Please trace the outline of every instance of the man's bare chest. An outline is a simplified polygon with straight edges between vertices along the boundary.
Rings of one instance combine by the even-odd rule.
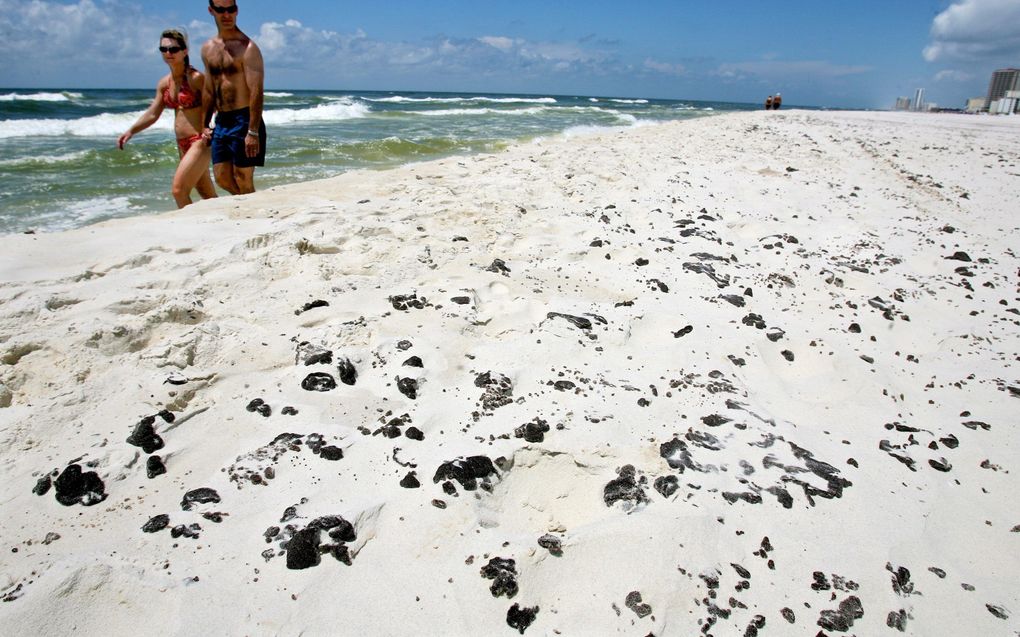
[[[210,71],[212,75],[234,75],[243,72],[243,57],[246,46],[242,43],[237,43],[232,42],[215,46],[209,52],[207,57]]]

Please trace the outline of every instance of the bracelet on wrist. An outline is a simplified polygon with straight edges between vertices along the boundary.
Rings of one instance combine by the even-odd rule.
[[[259,133],[259,131],[255,130],[248,130],[247,135],[251,136],[258,137]]]

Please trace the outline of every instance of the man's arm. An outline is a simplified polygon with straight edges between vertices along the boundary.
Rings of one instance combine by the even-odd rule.
[[[210,70],[210,65],[208,59],[209,42],[203,45],[201,53],[204,69],[204,78],[202,90],[202,104],[204,109],[203,118],[203,138],[207,136],[206,129],[210,129],[210,125],[215,109],[215,103],[213,87],[213,79]],[[211,134],[209,139],[204,140],[207,142],[211,142]]]
[[[263,117],[264,93],[264,62],[260,51],[254,41],[250,41],[244,55],[244,74],[249,93],[249,108],[250,114],[249,133],[246,138],[246,153],[250,158],[259,155],[259,139],[258,135]]]

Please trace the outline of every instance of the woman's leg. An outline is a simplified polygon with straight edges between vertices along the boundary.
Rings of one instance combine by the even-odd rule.
[[[199,194],[204,198],[216,197],[209,175],[210,148],[202,141],[196,141],[182,158],[175,173],[172,186],[172,193],[179,209],[191,203],[190,192],[199,185]],[[203,176],[206,183],[202,185]]]

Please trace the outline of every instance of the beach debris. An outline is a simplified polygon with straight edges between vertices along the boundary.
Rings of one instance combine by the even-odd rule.
[[[497,258],[487,267],[485,269],[486,271],[508,276],[512,272],[503,260]]]
[[[537,417],[530,422],[524,424],[516,428],[514,432],[515,438],[522,438],[531,443],[536,443],[543,442],[545,434],[551,430],[547,421]]]
[[[490,591],[493,597],[504,596],[511,599],[517,594],[518,590],[516,563],[514,559],[494,557],[484,566],[479,570],[482,577],[493,581],[490,587]]]
[[[911,595],[920,594],[914,590],[914,584],[910,581],[911,577],[910,571],[904,567],[894,567],[891,563],[887,563],[885,567],[887,571],[893,574],[892,581],[892,586],[893,590],[897,595],[906,597]]]
[[[192,510],[196,504],[217,503],[221,501],[219,494],[213,488],[203,487],[187,492],[184,496],[181,503],[182,509],[186,511]]]
[[[336,388],[337,384],[335,379],[331,374],[323,372],[313,372],[304,379],[301,384],[302,388],[307,391],[322,392],[330,391]]]
[[[742,323],[745,325],[754,327],[758,329],[765,329],[767,326],[763,319],[760,315],[754,313],[750,313],[742,319]]]
[[[190,539],[197,539],[200,537],[201,527],[198,523],[193,523],[189,525],[180,524],[171,529],[171,537],[175,539],[182,537]]]
[[[539,607],[521,607],[515,602],[508,611],[506,621],[509,626],[519,631],[519,634],[523,635],[528,627],[535,621],[539,612]]]
[[[688,262],[683,264],[683,269],[698,274],[703,274],[707,276],[716,283],[718,288],[725,288],[730,284],[731,278],[729,275],[718,274],[713,266],[709,264]]]
[[[415,471],[409,471],[401,480],[399,484],[402,488],[409,489],[415,489],[420,488],[421,484],[418,479]]]
[[[987,610],[994,616],[1000,619],[1005,620],[1009,619],[1010,615],[1006,610],[1000,606],[989,604],[985,604]]]
[[[92,471],[84,472],[79,464],[71,464],[64,469],[53,483],[56,500],[64,506],[71,506],[77,503],[87,507],[93,506],[105,500],[107,496],[104,483],[97,473]]]
[[[539,546],[548,550],[550,554],[558,557],[563,555],[562,546],[562,540],[558,537],[551,534],[545,534],[538,538],[537,542]]]
[[[687,335],[691,333],[694,329],[692,325],[688,325],[673,333],[674,338],[680,338]]]
[[[318,455],[323,459],[329,461],[337,461],[343,459],[344,455],[342,449],[334,445],[328,445],[320,448]]]
[[[338,372],[340,380],[343,384],[350,386],[354,386],[356,383],[358,375],[355,366],[349,359],[345,358],[338,363]]]
[[[552,319],[559,318],[567,321],[576,327],[583,330],[591,330],[593,326],[592,322],[589,319],[572,315],[555,312],[548,312],[547,318]]]
[[[300,570],[318,566],[321,560],[319,552],[320,536],[320,528],[305,528],[295,532],[287,543],[286,552],[286,565],[289,570]]]
[[[41,477],[37,480],[36,485],[32,488],[32,493],[39,496],[42,496],[49,492],[52,486],[52,477],[56,477],[57,473],[56,470],[52,475],[48,474]]]
[[[326,301],[322,300],[316,300],[311,302],[307,303],[301,308],[299,310],[295,310],[294,314],[299,315],[314,309],[325,307],[329,307],[330,304]]]
[[[653,486],[656,491],[665,498],[669,498],[670,497],[679,490],[679,478],[674,475],[669,475],[667,476],[660,476],[654,481]]]
[[[859,598],[855,596],[849,596],[840,603],[837,610],[822,610],[817,625],[824,629],[840,632],[848,632],[853,626],[855,621],[864,617],[864,608]]]
[[[407,311],[411,309],[423,309],[432,305],[424,297],[420,298],[414,293],[405,295],[396,295],[387,297],[393,308],[399,311]]]
[[[151,455],[146,462],[146,467],[147,477],[151,479],[167,473],[167,469],[159,455]]]
[[[418,397],[419,381],[416,379],[408,377],[397,377],[397,385],[399,392],[408,398],[413,400]]]
[[[256,412],[265,417],[271,417],[272,410],[270,406],[264,402],[263,398],[254,398],[246,407],[246,411],[256,413]]]
[[[624,502],[624,509],[630,511],[633,507],[649,502],[648,497],[642,485],[648,480],[643,476],[638,480],[637,472],[633,465],[626,465],[617,470],[618,477],[605,485],[603,492],[603,496],[606,506],[610,507],[617,502]]]
[[[166,514],[159,514],[149,519],[141,528],[142,531],[146,533],[155,533],[169,527],[170,517]]]
[[[456,480],[466,491],[473,491],[477,489],[481,479],[483,487],[490,484],[490,476],[498,475],[496,468],[488,457],[479,455],[461,458],[441,464],[434,475],[433,482],[437,484],[446,480]]]
[[[150,454],[164,447],[164,441],[156,432],[154,426],[155,420],[155,416],[147,416],[138,423],[131,434],[126,440],[129,444],[142,448],[145,453]]]
[[[902,609],[898,611],[892,611],[888,614],[886,623],[887,627],[895,629],[901,632],[905,632],[909,616],[906,610]]]
[[[490,413],[496,409],[512,403],[513,385],[509,378],[494,372],[485,372],[476,376],[474,386],[485,389],[479,401],[484,413]]]
[[[321,364],[331,364],[333,359],[333,353],[331,350],[318,346],[306,341],[299,343],[296,349],[295,364],[302,364],[305,366],[309,366]]]
[[[642,603],[642,594],[638,591],[631,591],[626,597],[625,602],[625,606],[631,610],[640,618],[646,617],[652,613],[652,607],[646,603]]]
[[[971,257],[966,252],[962,251],[958,251],[953,254],[944,258],[947,260],[955,260],[963,262],[972,262]]]

